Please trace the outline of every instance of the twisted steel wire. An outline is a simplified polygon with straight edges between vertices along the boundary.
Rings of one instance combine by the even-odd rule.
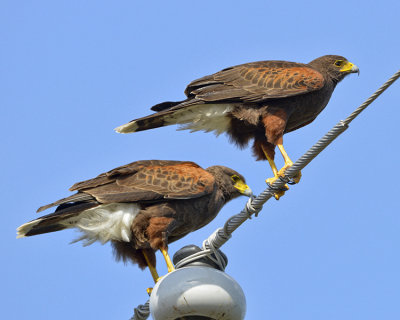
[[[134,310],[134,315],[129,319],[132,320],[145,320],[149,317],[150,313],[149,304],[149,300],[144,304],[138,305]]]
[[[381,94],[391,85],[400,77],[400,70],[399,70],[389,79],[373,94],[362,104],[348,117],[344,120],[344,124],[349,124],[355,118],[366,108]]]

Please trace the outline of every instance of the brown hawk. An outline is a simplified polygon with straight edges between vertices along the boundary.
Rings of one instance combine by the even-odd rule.
[[[163,254],[170,272],[174,268],[167,252],[167,245],[204,226],[214,219],[223,206],[232,199],[242,194],[250,196],[252,191],[245,183],[244,178],[234,170],[223,166],[214,166],[204,169],[192,162],[152,160],[134,162],[101,174],[95,178],[74,184],[70,189],[78,193],[39,208],[38,212],[57,206],[55,212],[41,217],[24,224],[17,229],[17,238],[24,237],[72,228],[78,228],[83,235],[75,241],[83,240],[85,246],[97,241],[104,243],[111,241],[117,260],[130,261],[139,265],[142,269],[148,266],[155,281],[159,278],[155,268],[155,251],[159,249]]]
[[[248,63],[227,68],[214,74],[192,81],[185,90],[186,99],[178,102],[166,102],[156,105],[150,108],[157,113],[134,120],[117,128],[116,132],[125,133],[141,131],[174,124],[181,124],[182,128],[194,131],[203,130],[207,132],[212,130],[218,135],[224,132],[228,134],[233,142],[243,148],[252,138],[253,142],[253,151],[258,160],[268,160],[275,178],[266,179],[268,183],[272,183],[293,164],[283,146],[283,134],[296,130],[312,122],[327,104],[337,84],[346,76],[351,73],[358,73],[359,69],[342,56],[328,55],[316,59],[307,64],[284,61],[264,61]],[[279,148],[285,162],[284,166],[279,172],[274,162],[275,146]],[[301,174],[293,180],[299,182]],[[278,193],[275,198],[280,198]]]

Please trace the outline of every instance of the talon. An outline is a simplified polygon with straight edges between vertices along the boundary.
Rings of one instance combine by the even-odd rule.
[[[153,288],[147,288],[146,291],[149,296],[151,295]]]
[[[282,144],[277,144],[278,147],[285,161],[285,163],[283,167],[278,171],[278,175],[282,176],[286,173],[284,172],[294,164],[287,154]],[[299,183],[299,182],[301,178],[301,173],[300,171],[297,175],[292,178],[292,180],[295,184]]]
[[[284,176],[287,169],[293,166],[293,162],[292,161],[287,154],[282,144],[278,143],[277,145],[284,159],[285,163],[283,167],[278,171],[274,161],[273,156],[269,155],[266,149],[262,145],[262,149],[270,165],[274,175],[274,177],[266,180],[267,184],[271,185],[280,177]],[[276,200],[280,200],[278,199],[285,194],[285,191],[290,190],[286,183],[282,189],[283,190],[274,190],[274,196]],[[301,172],[298,172],[291,180],[288,184],[295,184],[300,182],[301,176]]]
[[[271,185],[276,182],[276,180],[280,177],[278,176],[275,177],[266,179],[265,182],[270,185]],[[287,184],[286,184],[281,188],[285,190],[281,190],[284,192],[288,190],[289,190],[289,188]]]
[[[293,164],[294,163],[285,163],[285,164],[278,172],[278,176],[283,176],[285,175],[285,171],[290,168]]]
[[[283,167],[278,171],[277,175],[280,176],[284,176],[287,169],[288,169],[293,166],[293,162],[286,155],[285,159],[285,163]],[[299,183],[302,175],[300,171],[292,178],[291,177],[292,184],[296,184]],[[282,149],[283,149],[283,147],[279,148]]]
[[[282,197],[285,193],[285,191],[279,191],[274,193],[274,198],[277,200],[279,200],[281,196]]]
[[[282,188],[282,190],[277,190],[274,192],[274,196],[276,200],[278,200],[286,193],[284,192],[290,189],[286,183]],[[276,176],[272,178],[269,178],[265,180],[267,184],[271,186],[279,177],[280,176]]]
[[[300,182],[302,174],[300,173],[302,172],[298,172],[295,176],[291,178],[291,183],[289,184],[298,184]],[[292,166],[290,165],[286,165],[278,171],[278,176],[284,176],[287,169],[288,169]]]
[[[296,184],[300,182],[302,175],[301,171],[300,173],[299,171],[298,174],[292,178],[292,181]]]

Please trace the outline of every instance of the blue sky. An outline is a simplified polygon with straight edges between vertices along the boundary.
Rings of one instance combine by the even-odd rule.
[[[399,69],[399,1],[284,1],[153,1],[5,1],[0,3],[0,72],[2,123],[1,128],[1,180],[2,216],[0,249],[2,253],[0,297],[3,319],[129,319],[134,306],[147,300],[145,289],[152,283],[149,271],[141,271],[135,266],[114,262],[110,246],[97,244],[84,248],[79,244],[68,245],[76,236],[74,230],[15,240],[15,228],[36,217],[37,207],[69,195],[68,189],[74,182],[89,178],[120,165],[142,159],[192,160],[204,167],[221,164],[231,167],[244,175],[255,193],[261,192],[271,172],[266,162],[255,162],[249,149],[240,150],[228,143],[227,137],[201,133],[178,132],[172,127],[129,135],[118,135],[113,128],[135,118],[149,114],[150,106],[163,101],[182,99],[185,85],[194,79],[232,65],[253,61],[277,59],[306,62],[325,54],[341,54],[360,67],[360,76],[351,75],[338,85],[328,106],[312,124],[285,136],[284,142],[289,155],[295,160],[338,121],[344,118]],[[246,222],[222,249],[229,257],[227,272],[240,283],[247,297],[247,319],[365,319],[399,319],[400,271],[400,213],[398,200],[399,118],[400,83],[396,83],[353,122],[348,130],[303,171],[303,179],[279,201],[269,201],[257,219]],[[246,199],[240,198],[226,205],[213,223],[170,246],[171,253],[190,243],[199,244],[229,217],[242,209]],[[161,274],[165,269],[160,257]],[[277,157],[278,166],[282,165],[281,158]]]

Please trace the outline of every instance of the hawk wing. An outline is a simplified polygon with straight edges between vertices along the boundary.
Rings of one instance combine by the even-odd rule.
[[[213,192],[215,185],[215,180],[213,176],[193,162],[168,161],[151,160],[147,161],[139,161],[123,166],[114,169],[108,172],[100,174],[99,177],[74,184],[70,189],[72,191],[78,191],[78,193],[45,206],[38,209],[39,212],[51,207],[77,201],[90,201],[97,200],[97,203],[131,202],[150,201],[155,201],[165,199],[183,199],[196,198]]]
[[[213,102],[226,100],[231,101],[239,100],[245,102],[259,102],[270,99],[282,98],[299,95],[321,89],[325,82],[322,74],[315,70],[305,64],[282,61],[260,61],[227,68],[214,74],[192,81],[186,88],[185,93],[189,98],[193,98],[204,101]]]
[[[102,178],[102,184],[95,187],[87,188],[83,187],[80,191],[90,194],[102,203],[119,202],[151,201],[169,198],[170,199],[183,199],[196,198],[206,194],[211,193],[214,189],[214,177],[194,163],[188,162],[171,163],[167,161],[144,161],[137,163],[133,163],[132,167],[127,166],[113,170],[107,173],[108,177],[112,182],[104,184],[104,180]]]

